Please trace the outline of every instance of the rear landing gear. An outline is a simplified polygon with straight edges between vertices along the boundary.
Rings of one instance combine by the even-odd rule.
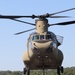
[[[61,66],[60,65],[57,69],[57,74],[60,75],[60,73],[63,73],[64,71],[63,67]]]
[[[27,70],[25,67],[23,70],[23,74],[26,74]]]
[[[24,68],[23,71],[24,75],[27,74],[25,75],[30,75],[30,69],[28,68]]]

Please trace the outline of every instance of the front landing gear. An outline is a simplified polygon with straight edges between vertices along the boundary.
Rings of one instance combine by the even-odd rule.
[[[63,73],[64,71],[63,67],[61,66],[60,65],[57,69],[57,74],[60,75],[60,73]]]
[[[30,69],[28,68],[24,68],[23,71],[24,75],[27,74],[25,75],[30,75]]]

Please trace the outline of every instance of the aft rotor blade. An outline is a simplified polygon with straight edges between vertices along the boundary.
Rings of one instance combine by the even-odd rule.
[[[22,18],[33,18],[31,19],[38,18],[56,18],[56,16],[52,16],[54,15],[65,12],[73,10],[75,10],[75,8],[70,8],[72,9],[69,9],[61,11],[55,13],[49,14],[48,13],[44,15],[34,15],[34,14],[30,16],[18,16],[14,15],[16,16],[12,15],[14,16],[6,15],[0,15],[0,18],[3,19],[9,19]],[[59,17],[57,17],[57,18],[58,18]],[[60,16],[60,18],[61,18],[61,17]]]
[[[66,25],[75,24],[75,20],[73,21],[62,22],[53,24],[51,24],[48,26],[59,25]]]
[[[10,19],[16,21],[27,24],[34,25],[35,27],[35,24],[23,21],[15,19]]]
[[[50,14],[49,13],[50,16],[54,15],[65,12],[73,10],[75,10],[75,8],[70,8],[72,9],[69,9],[57,12]]]
[[[50,18],[69,18],[69,16],[50,16]]]
[[[37,28],[32,28],[34,29],[31,29],[24,31],[17,33],[14,34],[17,35],[30,31],[31,31]]]

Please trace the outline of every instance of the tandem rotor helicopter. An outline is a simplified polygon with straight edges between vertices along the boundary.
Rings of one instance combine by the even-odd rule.
[[[63,73],[63,68],[62,64],[63,60],[64,57],[62,52],[58,47],[62,44],[61,41],[63,41],[58,39],[63,39],[62,35],[61,37],[57,37],[54,33],[48,30],[48,29],[50,26],[59,25],[64,25],[64,26],[66,25],[75,24],[75,20],[71,21],[57,23],[53,24],[49,24],[48,22],[48,18],[68,18],[68,16],[54,16],[54,15],[65,12],[73,10],[75,10],[75,8],[70,8],[72,9],[69,9],[61,11],[55,13],[49,14],[48,13],[43,15],[39,15],[25,16],[14,16],[0,15],[0,18],[3,19],[9,19],[20,22],[28,24],[35,26],[36,26],[35,28],[20,32],[15,34],[16,35],[18,35],[32,30],[36,29],[36,32],[31,33],[29,36],[27,43],[27,52],[26,50],[23,56],[23,61],[25,65],[24,72],[24,74],[30,75],[30,70],[43,70],[43,74],[44,74],[44,70],[47,69],[57,69],[57,74],[60,75],[60,73]],[[39,18],[35,20],[35,24],[19,20],[16,18],[33,18],[31,19]]]

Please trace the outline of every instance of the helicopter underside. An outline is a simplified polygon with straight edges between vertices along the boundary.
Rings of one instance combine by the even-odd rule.
[[[34,54],[30,49],[29,52],[29,56],[27,51],[25,52],[23,57],[23,61],[25,65],[25,67],[26,67],[32,70],[45,69],[57,69],[58,66],[61,66],[63,59],[63,55],[61,51],[59,49],[58,52],[58,56],[54,56],[53,53],[47,54],[46,55],[40,54],[42,55]]]

